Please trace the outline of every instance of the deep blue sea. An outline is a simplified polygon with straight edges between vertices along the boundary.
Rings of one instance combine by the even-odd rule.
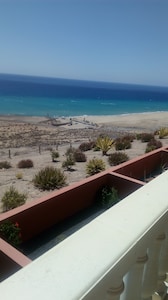
[[[0,115],[14,115],[37,116],[68,116],[101,115],[114,115],[163,111],[168,111],[168,87],[160,87],[113,83],[97,82],[73,80],[59,79],[27,76],[0,74]]]

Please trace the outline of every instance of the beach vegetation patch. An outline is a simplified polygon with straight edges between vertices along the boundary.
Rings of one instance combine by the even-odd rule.
[[[154,138],[148,142],[146,148],[145,153],[147,153],[153,151],[153,150],[161,148],[163,146],[161,141],[157,140]]]
[[[147,142],[148,142],[153,139],[154,139],[154,134],[150,133],[140,133],[138,134],[137,135],[137,140],[141,140],[141,142],[144,142],[142,143]]]
[[[75,165],[75,161],[74,154],[73,153],[69,153],[71,154],[67,155],[67,157],[65,161],[63,161],[62,166],[64,168],[68,171],[72,171],[73,170],[72,167],[73,166]]]
[[[17,168],[32,168],[34,165],[32,160],[30,159],[25,159],[27,160],[23,160],[19,161],[17,166],[19,167]]]
[[[160,139],[164,139],[163,138],[168,136],[168,128],[167,127],[164,127],[160,128],[158,132],[159,136]]]
[[[6,161],[2,161],[1,163],[0,161],[0,169],[7,169],[11,168],[11,166],[10,162]]]
[[[83,153],[80,149],[76,149],[74,153],[74,158],[76,162],[86,162],[87,160],[87,158],[84,152]]]
[[[18,172],[16,175],[16,178],[20,180],[21,179],[23,179],[23,173],[22,172]]]
[[[34,186],[42,190],[51,190],[58,189],[66,185],[66,177],[61,169],[55,168],[51,166],[47,166],[39,171],[34,177],[33,180]]]
[[[92,148],[93,150],[94,144],[93,142],[84,142],[80,144],[79,149],[84,152],[87,151],[91,150]]]
[[[105,137],[98,137],[97,141],[96,142],[96,146],[102,151],[102,155],[107,155],[107,153],[114,145],[114,140],[112,139],[108,136],[103,136]]]
[[[110,165],[111,166],[115,166],[120,164],[129,160],[129,159],[128,155],[124,152],[117,152],[110,154],[108,157],[108,161]]]
[[[131,146],[131,142],[129,138],[123,137],[121,138],[117,138],[115,141],[115,148],[117,151],[122,150],[130,149],[132,145]]]
[[[90,176],[98,173],[105,170],[105,164],[103,160],[101,159],[94,158],[90,160],[89,161],[86,166],[86,171],[87,175],[89,175]]]
[[[65,155],[67,156],[71,154],[74,154],[76,150],[77,149],[71,146],[68,148],[67,149]]]
[[[54,150],[52,150],[51,153],[52,161],[55,162],[56,162],[59,157],[59,152]]]
[[[136,135],[134,134],[127,134],[123,136],[122,139],[126,140],[130,140],[128,141],[132,142],[136,139]]]
[[[25,193],[19,193],[12,185],[4,194],[1,200],[2,202],[4,212],[15,208],[22,205],[26,202],[27,196]]]

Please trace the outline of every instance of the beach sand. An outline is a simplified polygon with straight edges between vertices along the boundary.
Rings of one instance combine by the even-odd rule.
[[[113,116],[84,116],[68,118],[49,119],[45,117],[2,116],[0,116],[0,153],[1,157],[0,161],[9,161],[12,167],[9,169],[0,169],[0,200],[5,192],[10,186],[14,186],[19,192],[27,193],[28,201],[33,201],[44,195],[50,193],[47,191],[40,191],[33,186],[32,180],[35,174],[41,169],[46,166],[53,166],[58,168],[62,168],[62,163],[66,158],[65,153],[71,144],[76,149],[83,141],[95,140],[101,134],[107,134],[114,138],[129,133],[151,132],[152,133],[162,127],[168,127],[168,112],[158,112],[156,113],[149,113]],[[73,172],[65,171],[67,178],[67,183],[72,184],[86,177],[86,163],[76,163]],[[130,159],[145,153],[146,144],[134,139],[131,149],[125,150]],[[87,161],[94,157],[101,158],[105,161],[106,169],[110,167],[107,156],[102,156],[101,152],[91,150],[84,153],[87,155]],[[34,167],[30,169],[20,169],[16,166],[21,159],[30,159],[34,162]],[[57,163],[52,162],[51,155],[51,149],[58,149],[60,156]],[[162,141],[163,146],[168,144],[168,138],[163,138]],[[22,173],[22,179],[17,179],[18,173]],[[111,149],[108,154],[115,152],[115,149]]]

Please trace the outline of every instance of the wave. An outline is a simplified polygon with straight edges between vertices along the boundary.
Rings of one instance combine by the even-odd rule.
[[[116,106],[117,104],[118,103],[110,102],[102,102],[99,104],[103,105],[107,105]]]

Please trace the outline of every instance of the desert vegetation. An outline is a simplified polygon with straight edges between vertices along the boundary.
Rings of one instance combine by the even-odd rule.
[[[9,189],[7,189],[2,198],[3,211],[7,211],[9,210],[17,207],[24,204],[26,202],[27,196],[26,194],[18,192],[18,190],[12,186],[11,185]]]
[[[58,189],[62,187],[66,184],[66,177],[61,169],[56,168],[52,167],[46,167],[42,169],[34,176],[33,180],[34,186],[42,190],[51,190]]]
[[[87,175],[89,175],[90,176],[98,173],[105,170],[105,164],[103,160],[102,159],[94,158],[90,160],[89,160],[86,166],[86,171]]]
[[[52,146],[45,136],[45,143],[37,144],[25,149],[26,148],[18,147],[9,149],[5,147],[1,152],[0,172],[1,178],[0,200],[2,204],[3,195],[7,192],[11,185],[18,191],[22,191],[27,197],[25,201],[30,201],[37,198],[51,190],[57,189],[69,184],[71,184],[89,176],[96,174],[106,169],[124,162],[134,157],[156,149],[167,143],[166,129],[162,128],[154,132],[144,132],[136,134],[131,134],[121,133],[113,139],[111,132],[102,132],[99,130],[97,137],[89,132],[87,132],[87,137],[81,139],[84,130],[80,131],[81,136],[77,135],[78,139],[73,141],[69,140],[62,144],[57,141],[56,140]],[[2,205],[2,210],[9,208]],[[42,138],[39,133],[40,141]],[[55,171],[55,164],[55,162],[57,167]],[[10,208],[14,208],[12,204]]]

